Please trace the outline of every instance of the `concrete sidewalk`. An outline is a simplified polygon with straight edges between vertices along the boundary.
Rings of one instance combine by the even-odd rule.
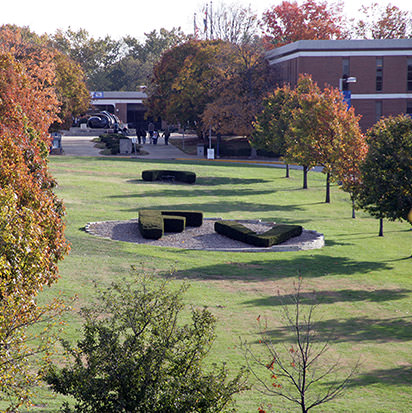
[[[95,144],[92,140],[98,136],[69,136],[63,135],[62,141],[63,153],[64,156],[92,156],[125,157],[137,159],[178,160],[182,161],[187,160],[191,161],[195,160],[201,162],[225,162],[243,164],[250,164],[273,167],[280,168],[286,168],[283,162],[270,159],[227,158],[209,160],[203,157],[199,157],[195,155],[190,155],[185,153],[175,146],[171,144],[165,145],[163,139],[155,145],[148,143],[141,145],[146,155],[102,155],[100,149],[94,147]],[[290,169],[303,169],[298,165],[290,165]],[[311,170],[320,171],[320,166]]]
[[[91,140],[99,136],[71,136],[63,135],[62,139],[63,155],[67,156],[129,156],[127,155],[103,155],[99,152],[103,150],[95,147],[95,143]],[[130,157],[141,159],[169,159],[171,160],[180,158],[193,159],[200,159],[196,156],[186,154],[172,144],[166,145],[163,143],[159,143],[155,145],[147,143],[142,146],[143,151],[147,153],[145,155],[137,156],[133,153]]]
[[[62,135],[62,140],[63,156],[103,156],[99,153],[102,150],[94,147],[95,143],[91,141],[98,136],[70,136]]]

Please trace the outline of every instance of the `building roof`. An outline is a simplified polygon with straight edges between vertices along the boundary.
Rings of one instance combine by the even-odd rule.
[[[92,91],[91,94],[92,99],[112,99],[119,100],[126,99],[124,100],[137,99],[146,99],[148,95],[144,92],[138,91]]]
[[[335,56],[366,55],[384,56],[387,55],[412,55],[412,39],[378,39],[376,40],[301,40],[272,50],[266,53],[266,58],[273,63],[301,56]]]

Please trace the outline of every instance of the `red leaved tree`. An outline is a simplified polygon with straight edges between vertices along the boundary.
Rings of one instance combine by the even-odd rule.
[[[300,40],[322,40],[339,39],[345,37],[345,35],[342,24],[342,4],[336,4],[330,7],[326,1],[305,0],[300,6],[297,1],[284,1],[279,5],[275,6],[263,13],[263,25],[262,27],[265,32],[264,40],[267,48],[269,49],[280,46]]]

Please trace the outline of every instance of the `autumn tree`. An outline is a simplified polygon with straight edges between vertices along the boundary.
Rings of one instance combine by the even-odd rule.
[[[264,356],[257,355],[248,343],[242,342],[245,357],[251,372],[255,377],[259,385],[258,389],[262,394],[272,397],[279,397],[298,406],[299,410],[304,413],[314,408],[329,402],[342,394],[359,367],[359,363],[355,363],[352,367],[348,367],[329,355],[333,341],[331,333],[326,334],[317,328],[316,319],[316,293],[307,293],[303,291],[302,277],[295,284],[289,301],[283,301],[281,296],[278,297],[281,304],[281,318],[282,326],[275,331],[281,334],[285,333],[285,339],[278,339],[274,337],[273,332],[268,331],[268,323],[258,314],[259,342],[263,348]],[[261,406],[258,411],[265,413],[265,409]],[[310,303],[306,304],[308,295]]]
[[[305,96],[315,96],[319,93],[319,89],[309,76],[300,76],[297,86],[293,91],[290,97],[291,117],[285,136],[286,151],[284,159],[288,163],[296,163],[302,167],[303,171],[303,189],[308,189],[307,176],[309,170],[317,165],[318,160],[313,157],[313,136],[305,133],[302,128],[302,124],[305,120],[305,117],[312,117],[311,113],[306,112],[307,107],[303,109],[302,104],[305,103]]]
[[[57,97],[60,103],[60,109],[58,113],[60,121],[60,128],[71,128],[73,118],[86,113],[90,106],[90,94],[86,86],[85,77],[84,73],[79,64],[75,62],[70,58],[62,53],[56,52],[53,61],[55,65],[56,80],[54,86]]]
[[[225,366],[212,366],[208,370],[203,363],[215,337],[214,331],[216,320],[207,309],[192,309],[187,322],[183,321],[184,302],[183,295],[188,287],[184,286],[175,290],[164,281],[157,280],[148,274],[142,274],[132,283],[115,283],[100,293],[95,304],[83,310],[85,320],[83,335],[74,347],[65,342],[68,355],[66,366],[52,368],[47,375],[47,381],[57,393],[74,396],[76,403],[72,411],[67,403],[64,412],[172,412],[197,412],[214,413],[232,411],[233,396],[246,388],[244,373],[242,369],[230,380]]]
[[[264,109],[258,115],[254,124],[255,128],[250,141],[256,148],[268,150],[282,154],[287,163],[294,162],[303,167],[303,189],[307,188],[307,172],[313,167],[322,165],[322,170],[327,176],[325,202],[330,202],[330,180],[345,180],[346,189],[354,189],[350,186],[346,168],[353,172],[358,164],[356,160],[365,155],[365,143],[359,127],[358,118],[354,113],[353,109],[348,109],[340,92],[336,89],[330,88],[320,89],[310,76],[300,76],[297,86],[294,90],[287,85],[276,89],[264,99]]]
[[[208,128],[210,126],[216,133],[225,134],[234,134],[248,137],[253,131],[253,122],[258,112],[261,110],[263,98],[271,88],[271,76],[267,61],[264,58],[258,47],[248,44],[238,45],[230,44],[230,53],[234,56],[231,60],[232,64],[232,71],[228,76],[222,77],[220,82],[216,82],[213,91],[213,101],[207,104],[202,115],[203,124]]]
[[[367,6],[363,5],[359,11],[362,13],[363,17],[354,24],[353,35],[358,38],[367,39],[388,39],[407,38],[412,35],[411,18],[411,13],[403,10],[389,3],[385,6],[377,3],[373,3]]]
[[[339,90],[329,87],[321,90],[316,83],[312,81],[311,77],[307,76],[299,79],[298,86],[295,91],[298,104],[296,108],[292,110],[292,120],[287,138],[287,147],[286,156],[303,165],[313,166],[318,165],[322,167],[322,172],[326,174],[326,193],[325,202],[330,203],[330,181],[339,179],[339,172],[354,162],[352,157],[359,158],[363,152],[363,141],[359,123],[359,117],[355,115],[353,107],[348,109]]]
[[[257,115],[253,123],[254,130],[250,138],[250,141],[253,147],[280,155],[285,155],[286,151],[286,134],[289,129],[292,116],[292,110],[297,104],[296,96],[292,91],[289,85],[285,85],[275,89],[272,93],[268,94],[263,100],[263,108]],[[286,163],[286,177],[289,177],[289,167]]]
[[[340,39],[346,36],[342,23],[342,4],[336,4],[330,5],[325,1],[306,0],[300,5],[295,1],[283,1],[280,5],[274,6],[263,13],[263,28],[265,33],[264,40],[267,48],[272,48],[277,47],[300,40],[321,40]]]
[[[187,125],[196,130],[200,137],[203,132],[203,124],[201,116],[207,104],[213,101],[215,97],[215,87],[221,84],[224,79],[229,79],[234,70],[233,61],[232,45],[219,40],[209,41],[198,41],[192,40],[165,52],[159,64],[155,66],[151,90],[151,95],[148,100],[149,111],[153,116],[160,117],[170,123]]]
[[[38,70],[37,66],[42,68],[43,71],[50,70],[54,73],[55,80],[53,86],[55,94],[58,99],[60,107],[58,111],[59,122],[54,124],[56,128],[61,127],[67,127],[71,126],[72,118],[80,115],[84,113],[88,110],[90,102],[90,94],[86,86],[84,73],[80,66],[69,57],[50,46],[50,39],[46,36],[38,36],[27,28],[22,28],[15,26],[5,25],[0,28],[0,42],[6,50],[11,50],[16,59],[26,65],[33,66],[32,72]]]
[[[13,32],[8,32],[9,37],[4,37],[4,31],[0,48],[0,201],[0,274],[0,399],[10,404],[9,409],[13,412],[20,405],[30,402],[30,386],[38,380],[40,371],[32,365],[30,356],[38,352],[48,352],[50,335],[46,326],[36,342],[28,329],[31,325],[46,321],[59,311],[59,301],[39,306],[37,296],[44,286],[50,286],[58,280],[58,263],[68,250],[64,237],[62,216],[65,212],[62,203],[53,193],[54,181],[48,172],[47,160],[50,144],[49,127],[56,119],[59,106],[54,87],[53,55],[45,48],[23,47],[24,43],[15,41]]]
[[[359,206],[380,220],[379,236],[383,236],[383,219],[396,220],[406,220],[411,222],[412,200],[412,192],[410,183],[412,179],[412,119],[404,114],[396,117],[383,118],[367,132],[367,139],[369,146],[369,150],[365,160],[361,167],[362,175],[362,188],[356,199]]]

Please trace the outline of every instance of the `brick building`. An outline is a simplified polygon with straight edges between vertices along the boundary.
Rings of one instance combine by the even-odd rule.
[[[266,56],[273,71],[276,81],[280,85],[288,82],[293,87],[297,82],[299,74],[310,74],[321,88],[326,84],[337,88],[341,85],[351,96],[351,103],[357,114],[362,114],[361,127],[365,130],[371,126],[382,116],[396,115],[402,113],[412,114],[412,39],[387,39],[383,40],[303,40],[269,51]],[[341,80],[349,77],[356,77],[356,83],[347,83]]]
[[[94,108],[100,111],[105,110],[118,116],[121,121],[133,128],[137,127],[145,127],[148,122],[145,118],[145,114],[147,110],[145,106],[145,102],[147,98],[147,94],[142,91],[99,91],[91,93],[91,102]]]

